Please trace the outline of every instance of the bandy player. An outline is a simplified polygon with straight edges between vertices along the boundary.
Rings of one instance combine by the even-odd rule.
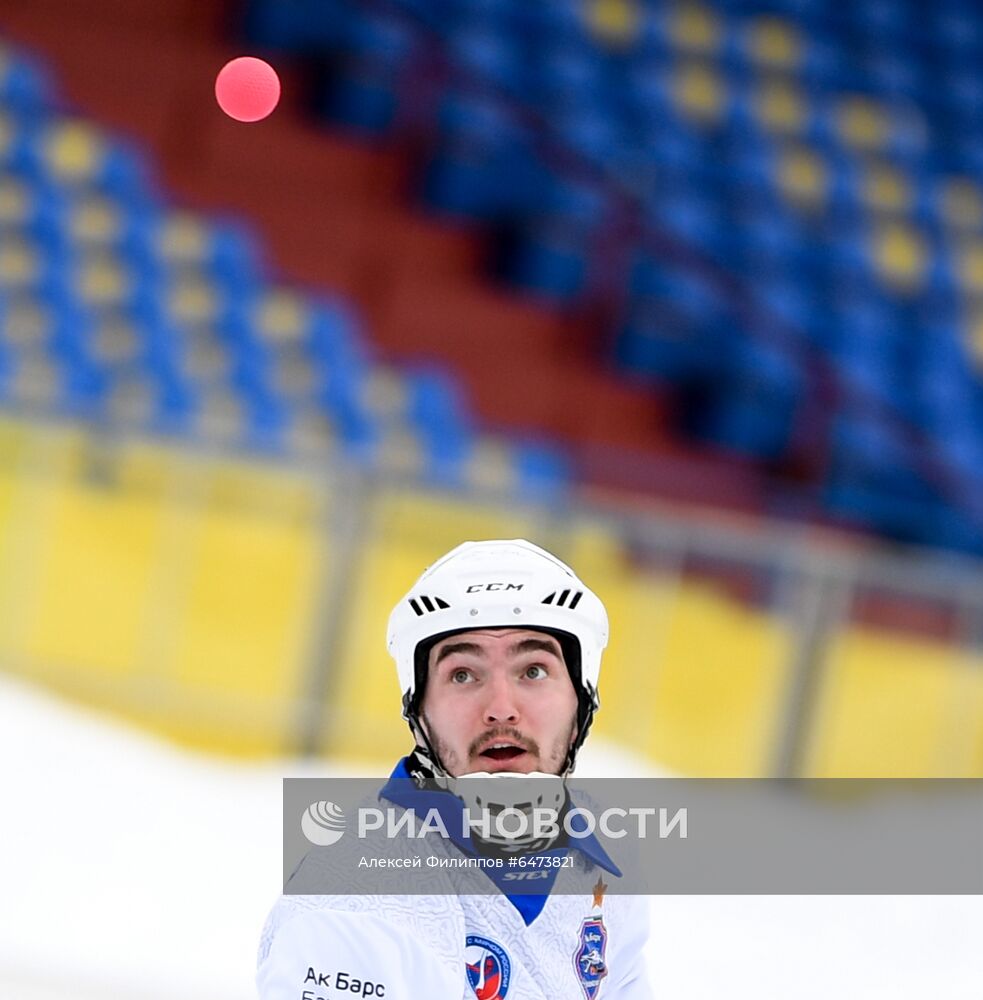
[[[597,682],[609,626],[603,604],[562,561],[525,540],[463,543],[428,568],[390,616],[388,639],[403,693],[403,713],[415,738],[415,749],[397,765],[382,797],[413,810],[415,796],[452,795],[467,803],[474,774],[534,775],[553,788],[558,808],[566,801],[564,778],[570,774],[598,706]],[[491,895],[283,895],[273,908],[262,937],[256,983],[262,1000],[326,1000],[355,995],[407,1000],[649,1000],[643,953],[648,933],[648,900],[637,896],[605,896],[605,881],[619,872],[594,838],[507,844],[509,850],[580,852],[579,862],[596,882],[588,895],[509,894],[506,887]],[[524,782],[494,778],[497,809],[518,807]],[[395,784],[411,792],[386,794]]]

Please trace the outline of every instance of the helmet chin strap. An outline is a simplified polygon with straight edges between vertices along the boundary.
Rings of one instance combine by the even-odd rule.
[[[472,819],[472,839],[499,852],[538,851],[549,849],[559,838],[558,824],[566,801],[565,778],[572,768],[573,749],[569,753],[561,774],[501,772],[474,772],[454,777],[450,775],[437,753],[422,721],[413,713],[409,721],[417,743],[411,758],[416,767],[410,772],[419,787],[431,784],[460,798]],[[506,809],[524,819],[518,832],[502,830],[494,820]],[[554,824],[547,830],[542,825],[551,817]]]

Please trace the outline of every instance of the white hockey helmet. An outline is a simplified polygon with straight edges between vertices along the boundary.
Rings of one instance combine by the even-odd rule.
[[[387,646],[396,663],[403,700],[403,716],[418,733],[417,713],[426,681],[430,648],[439,640],[455,633],[488,628],[526,628],[548,632],[560,641],[566,665],[578,695],[578,737],[570,756],[569,765],[586,736],[599,702],[597,691],[601,657],[608,640],[608,618],[602,602],[567,565],[548,552],[524,539],[464,542],[429,567],[390,614]]]

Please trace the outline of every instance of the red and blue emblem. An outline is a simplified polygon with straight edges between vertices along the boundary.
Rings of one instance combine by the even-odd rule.
[[[469,934],[466,939],[465,961],[468,980],[478,1000],[505,1000],[509,988],[511,975],[511,962],[504,948],[496,942],[480,936]]]
[[[577,977],[583,989],[586,1000],[594,1000],[600,988],[602,981],[608,973],[605,957],[607,934],[602,918],[598,916],[585,919],[582,923],[579,939],[579,946],[572,956]]]

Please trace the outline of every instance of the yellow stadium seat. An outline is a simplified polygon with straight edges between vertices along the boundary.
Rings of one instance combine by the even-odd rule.
[[[515,471],[510,448],[504,441],[486,436],[478,440],[473,453],[468,462],[466,471],[467,481],[472,488],[491,493],[505,493],[513,488],[515,481]]]
[[[229,351],[225,344],[217,335],[206,329],[195,330],[196,335],[188,341],[186,355],[186,373],[199,384],[211,384],[221,381],[227,377],[230,367]]]
[[[192,266],[201,264],[207,255],[210,244],[210,234],[208,228],[198,216],[186,211],[176,210],[167,214],[156,234],[156,250],[162,259],[173,266]]]
[[[711,55],[719,52],[723,36],[723,27],[718,16],[711,9],[695,4],[687,3],[669,12],[667,25],[669,37],[676,48],[692,54]]]
[[[968,241],[961,247],[958,258],[957,275],[960,289],[967,295],[978,298],[983,294],[983,240],[973,239]]]
[[[67,184],[81,184],[93,180],[103,165],[107,151],[104,137],[99,131],[84,121],[65,118],[54,119],[45,127],[40,147],[43,159],[51,173],[61,182]]]
[[[329,454],[337,443],[336,430],[330,418],[320,408],[308,407],[298,413],[287,431],[286,444],[290,451],[298,456],[323,457]]]
[[[983,193],[974,181],[966,178],[953,178],[943,184],[940,201],[940,210],[943,221],[949,228],[962,232],[970,231],[975,233],[983,229]]]
[[[82,247],[115,245],[122,235],[123,225],[123,212],[120,205],[107,196],[87,191],[71,205],[68,223],[70,237]]]
[[[261,335],[273,342],[284,345],[293,344],[302,339],[308,327],[310,309],[305,299],[296,293],[280,287],[266,292],[258,304],[255,316],[255,326]]]
[[[914,193],[911,178],[898,169],[883,163],[869,164],[865,169],[861,186],[861,196],[864,206],[872,213],[891,215],[900,215],[909,213],[913,207]]]
[[[28,346],[40,345],[49,339],[53,328],[53,317],[51,305],[30,295],[13,296],[6,304],[0,323],[4,339],[10,344],[22,348]]]
[[[865,152],[878,151],[884,149],[891,135],[891,114],[876,102],[866,98],[850,97],[843,100],[835,110],[835,127],[841,142],[848,147]]]
[[[13,143],[17,136],[18,131],[16,123],[12,116],[0,110],[0,156],[7,158],[11,152]],[[0,72],[2,72],[2,57],[0,57]]]
[[[295,400],[316,398],[319,385],[319,375],[316,367],[312,362],[309,354],[300,344],[277,344],[271,366],[271,376],[276,390],[283,396]]]
[[[725,87],[718,73],[711,66],[698,62],[686,62],[677,67],[674,72],[671,87],[673,101],[680,114],[702,124],[716,123],[721,119],[725,106]]]
[[[401,420],[406,412],[408,404],[408,391],[405,378],[394,369],[381,365],[375,367],[367,376],[362,387],[361,400],[368,412],[383,421]]]
[[[748,26],[747,51],[752,62],[761,68],[775,70],[794,71],[801,65],[802,55],[802,41],[797,31],[791,24],[778,18],[770,17],[755,18]]]
[[[166,303],[169,314],[176,323],[199,327],[212,324],[217,316],[219,304],[219,294],[217,288],[199,272],[187,271],[178,275],[168,292]]]
[[[983,312],[979,312],[972,319],[969,326],[967,337],[967,344],[971,354],[975,361],[978,368],[983,371]]]
[[[54,406],[59,395],[58,373],[46,349],[23,351],[18,355],[11,383],[8,390],[10,398],[20,406],[28,410],[40,409],[50,411]]]
[[[81,302],[95,309],[105,309],[123,304],[134,292],[134,279],[122,262],[113,254],[105,251],[86,255],[75,275],[74,289]]]
[[[156,391],[155,386],[147,376],[136,373],[123,374],[114,379],[106,401],[106,412],[110,419],[120,426],[131,428],[145,426],[152,419],[154,408],[153,397]]]
[[[117,312],[97,316],[92,339],[93,352],[100,360],[112,364],[119,364],[131,361],[136,358],[140,345],[139,334],[135,324]]]
[[[0,176],[0,224],[7,226],[22,224],[27,218],[34,199],[33,194],[26,184],[10,175]]]
[[[0,235],[0,290],[8,294],[34,285],[39,275],[42,259],[38,248],[30,241],[10,233]]]
[[[419,436],[411,427],[394,424],[384,429],[380,442],[378,458],[381,468],[394,476],[419,477],[423,472],[426,458],[424,448]]]
[[[755,118],[764,131],[777,135],[800,135],[807,126],[809,112],[807,100],[799,88],[783,80],[770,79],[763,82],[755,91],[752,102]]]
[[[622,46],[629,44],[637,38],[640,24],[639,10],[636,0],[589,0],[584,9],[585,21],[593,37],[598,41],[609,45]]]
[[[803,147],[795,146],[782,151],[778,165],[778,185],[784,197],[791,203],[801,208],[815,210],[824,206],[827,201],[830,180],[829,171],[824,161],[815,153]]]
[[[872,258],[879,275],[885,283],[904,291],[911,291],[921,286],[925,279],[929,260],[928,251],[924,240],[920,233],[910,227],[897,223],[892,223],[878,228],[873,235],[872,248]]]

